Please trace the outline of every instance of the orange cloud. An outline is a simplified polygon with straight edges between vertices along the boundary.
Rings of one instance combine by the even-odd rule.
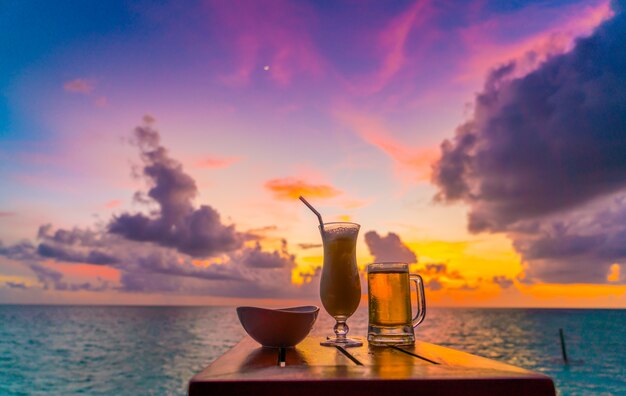
[[[342,192],[329,185],[321,184],[312,184],[300,179],[290,177],[286,178],[269,180],[265,183],[265,187],[269,190],[274,193],[274,197],[277,199],[287,200],[298,199],[299,196],[305,196],[308,198],[319,198],[323,199],[328,198],[332,198],[341,194]]]
[[[210,157],[199,160],[195,163],[195,167],[198,168],[209,169],[224,168],[229,166],[237,162],[242,158],[239,157]]]
[[[95,86],[93,82],[82,78],[78,78],[64,83],[63,87],[65,91],[76,93],[89,94],[94,90]]]
[[[620,272],[621,268],[619,264],[615,263],[610,266],[609,273],[607,276],[607,281],[612,282],[616,282],[620,280]]]

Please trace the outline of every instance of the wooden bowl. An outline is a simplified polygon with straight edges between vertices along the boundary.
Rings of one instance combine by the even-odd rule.
[[[300,342],[307,336],[316,320],[320,308],[316,306],[306,306],[278,309],[269,309],[243,306],[236,309],[240,322],[248,334],[256,341],[266,347],[290,347],[294,346]]]

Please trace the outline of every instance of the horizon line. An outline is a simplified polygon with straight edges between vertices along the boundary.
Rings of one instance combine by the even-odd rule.
[[[195,308],[218,307],[231,308],[241,305],[207,304],[119,304],[109,303],[105,304],[91,303],[82,304],[78,303],[10,303],[0,302],[0,307],[5,306],[28,306],[51,307],[140,307],[163,308]],[[609,307],[605,306],[593,307],[571,306],[465,306],[443,305],[434,305],[429,307],[431,309],[491,309],[495,310],[502,309],[531,309],[554,310],[568,309],[581,310],[626,310],[626,307]],[[366,308],[365,305],[359,308]],[[319,310],[323,310],[322,306]]]

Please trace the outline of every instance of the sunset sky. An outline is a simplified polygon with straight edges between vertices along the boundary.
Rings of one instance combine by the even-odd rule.
[[[82,2],[17,1],[0,6],[0,303],[233,304],[248,302],[284,305],[292,301],[318,301],[321,241],[315,216],[296,198],[302,193],[328,221],[353,221],[362,225],[356,253],[361,270],[372,261],[405,261],[426,279],[428,302],[442,306],[626,307],[626,26],[620,3],[607,1],[280,1]]]

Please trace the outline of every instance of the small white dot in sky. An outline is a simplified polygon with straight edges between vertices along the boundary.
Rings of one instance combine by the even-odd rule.
[[[269,71],[270,67],[269,65],[266,65],[262,68],[266,71]]]

